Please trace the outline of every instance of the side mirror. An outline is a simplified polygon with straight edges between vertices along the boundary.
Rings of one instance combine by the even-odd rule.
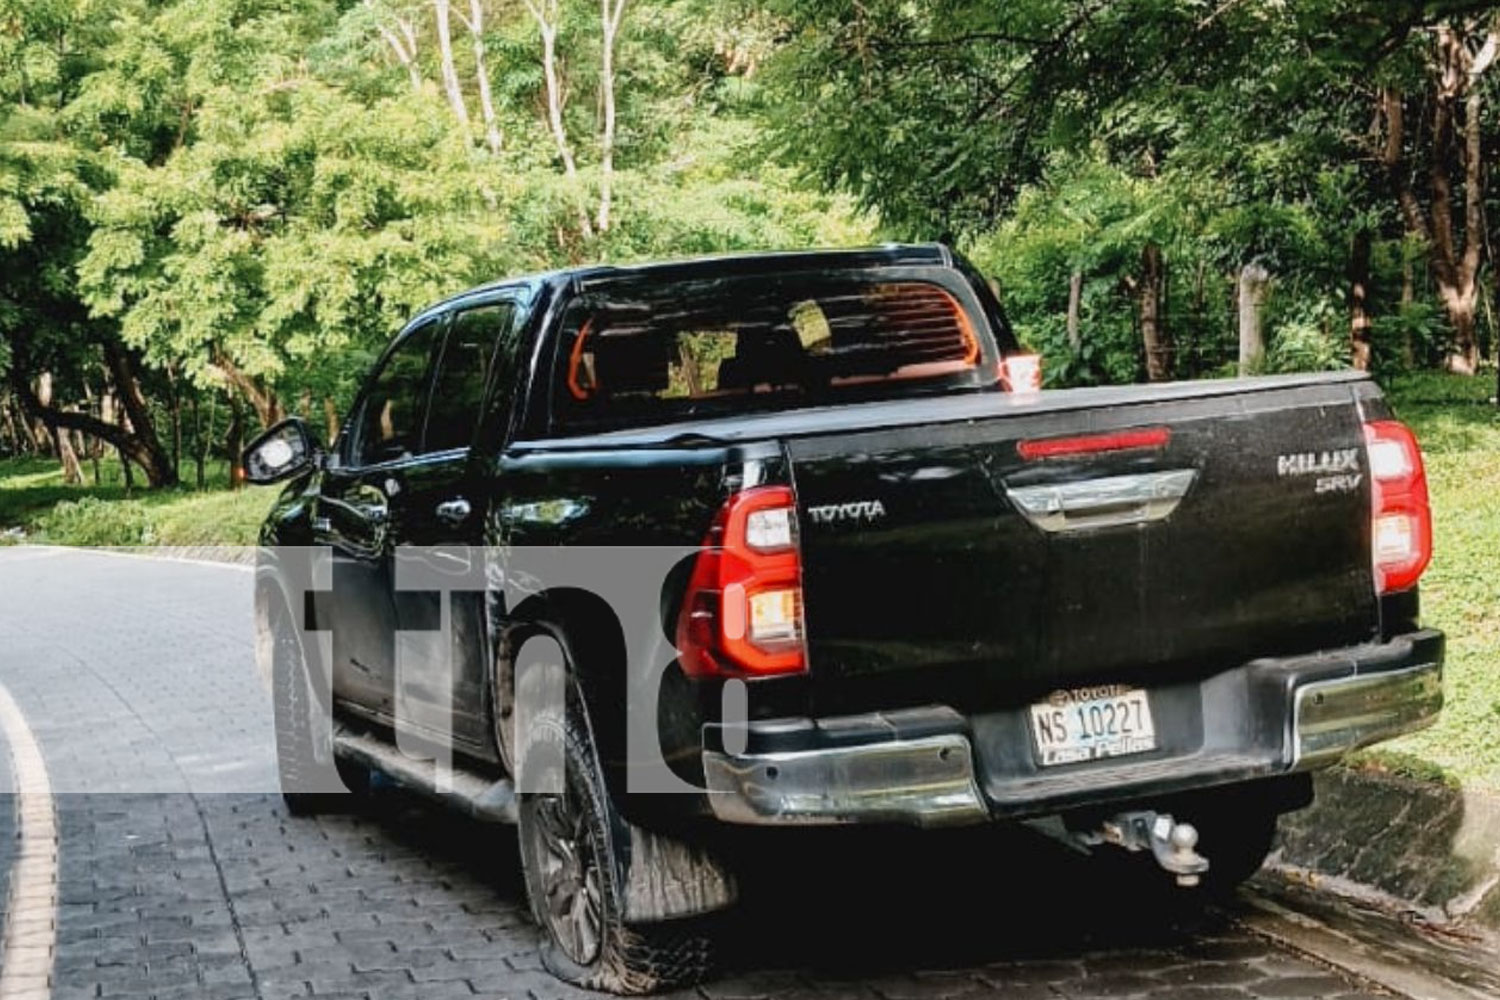
[[[258,485],[272,484],[302,473],[314,467],[321,458],[320,450],[312,433],[305,421],[298,417],[292,417],[278,423],[257,437],[243,452],[243,463],[248,481]]]

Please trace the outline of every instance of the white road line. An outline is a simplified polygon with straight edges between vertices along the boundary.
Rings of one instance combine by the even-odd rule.
[[[86,547],[62,546],[39,543],[13,547],[51,551],[58,554],[67,553],[139,560],[143,559],[161,562],[177,563],[253,573],[256,568],[253,564],[172,554],[179,547]],[[223,550],[256,549],[252,546],[209,546]]]
[[[16,786],[16,802],[19,831],[0,943],[0,1000],[49,1000],[56,939],[58,892],[58,846],[57,823],[49,778],[39,746],[19,708],[4,685],[0,683],[0,728],[9,746]]]

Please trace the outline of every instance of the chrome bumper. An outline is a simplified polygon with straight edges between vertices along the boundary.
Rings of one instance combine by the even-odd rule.
[[[937,826],[982,822],[990,817],[975,779],[972,748],[966,736],[954,734],[799,752],[731,756],[709,750],[703,756],[709,803],[716,816],[723,821],[742,824],[828,825],[845,823],[890,822]]]
[[[1042,814],[1107,800],[1145,799],[1228,782],[1266,778],[1327,766],[1351,751],[1419,729],[1434,721],[1443,704],[1441,662],[1428,663],[1304,682],[1281,677],[1287,723],[1261,729],[1246,745],[1144,761],[1126,758],[1025,778],[1025,795],[1011,799],[999,794],[992,779],[988,799],[977,776],[974,747],[965,732],[941,732],[894,739],[889,728],[872,727],[869,742],[778,752],[730,754],[714,748],[703,752],[708,803],[717,819],[739,825],[825,825],[859,823],[899,823],[930,827],[980,823],[994,816]],[[965,719],[945,708],[954,729],[967,728]]]
[[[1292,732],[1293,770],[1308,770],[1334,763],[1348,752],[1431,725],[1444,705],[1441,663],[1427,663],[1394,671],[1345,677],[1298,686],[1295,693]]]

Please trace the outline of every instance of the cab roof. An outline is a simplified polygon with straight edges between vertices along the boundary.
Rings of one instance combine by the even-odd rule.
[[[641,281],[684,281],[825,269],[840,270],[896,266],[954,267],[954,257],[945,244],[892,244],[873,247],[792,251],[765,251],[721,254],[626,265],[588,265],[498,280],[452,295],[424,309],[417,318],[421,318],[476,295],[505,288],[550,286],[582,291],[618,283]]]

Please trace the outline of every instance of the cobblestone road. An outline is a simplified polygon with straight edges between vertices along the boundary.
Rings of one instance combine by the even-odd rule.
[[[471,823],[392,791],[342,814],[292,820],[274,793],[268,708],[251,663],[250,575],[240,570],[46,550],[0,549],[0,681],[14,694],[42,747],[57,795],[62,855],[53,997],[270,998],[314,996],[387,998],[582,997],[539,969],[534,928],[527,921],[510,830]],[[693,996],[719,998],[1124,998],[1354,997],[1379,991],[1248,934],[1229,913],[1196,914],[1014,834],[979,829],[955,834],[784,838],[767,844],[742,907],[724,920],[725,970]],[[10,799],[0,783],[0,881],[5,876],[14,827]]]

